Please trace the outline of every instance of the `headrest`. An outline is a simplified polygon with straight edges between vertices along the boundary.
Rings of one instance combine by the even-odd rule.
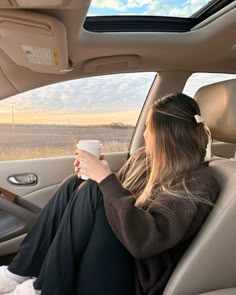
[[[198,90],[194,97],[198,104],[200,108],[202,116],[210,129],[212,134],[212,138],[220,141],[232,143],[236,143],[236,79],[230,80],[216,83],[202,87]]]

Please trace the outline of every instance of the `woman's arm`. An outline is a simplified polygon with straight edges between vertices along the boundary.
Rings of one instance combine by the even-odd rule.
[[[79,178],[81,174],[84,174],[93,180],[99,183],[100,182],[110,174],[112,173],[108,163],[107,162],[103,160],[101,161],[98,159],[93,155],[83,150],[77,149],[75,151],[75,159],[74,163],[75,171],[77,174]],[[140,148],[131,156],[121,168],[117,175],[117,176],[122,182],[125,177],[126,173],[129,169],[129,168],[138,157],[144,150],[144,148]]]
[[[124,188],[118,178],[110,170],[108,163],[100,161],[94,156],[85,151],[78,150],[76,157],[80,164],[83,163],[83,166],[79,168],[79,172],[86,175],[90,178],[98,183],[103,194],[106,213],[109,223],[117,237],[135,258],[142,258],[151,256],[166,250],[178,244],[188,234],[188,230],[191,225],[193,219],[199,211],[190,198],[186,198],[186,193],[184,198],[172,198],[171,195],[161,193],[162,201],[155,202],[160,199],[160,195],[153,196],[153,200],[147,210],[135,207],[136,198],[132,193]],[[199,170],[198,177],[194,179],[192,187],[188,187],[191,193],[197,186],[197,193],[204,194],[210,193],[209,189],[205,193],[205,187],[213,187],[217,185],[211,181],[213,178],[210,173],[204,173],[203,169]],[[198,228],[204,218],[198,218],[198,224],[192,223]],[[204,188],[201,192],[202,183]],[[189,175],[187,179],[192,179]],[[182,188],[183,194],[185,190]]]

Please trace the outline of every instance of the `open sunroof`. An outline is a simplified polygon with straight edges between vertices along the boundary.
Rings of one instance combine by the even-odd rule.
[[[88,16],[100,16],[123,15],[131,15],[162,16],[187,17],[189,17],[197,11],[203,7],[208,4],[209,0],[119,0],[121,1],[113,0],[102,1],[98,0],[93,0],[89,9]]]
[[[96,32],[185,32],[190,30],[194,26],[229,4],[236,0],[214,0],[210,1],[206,0],[93,0],[90,7],[84,26],[85,29]]]

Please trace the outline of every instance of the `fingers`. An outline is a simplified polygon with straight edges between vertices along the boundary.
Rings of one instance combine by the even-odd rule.
[[[86,168],[85,162],[87,162],[86,158],[88,158],[88,156],[92,156],[89,153],[83,150],[80,150],[76,149],[74,153],[75,157],[74,166],[74,170],[78,177],[80,179],[82,174],[86,174],[87,169]]]
[[[84,150],[78,150],[78,155],[77,153],[76,158],[81,164],[82,161],[85,165],[86,164],[92,160],[92,159],[96,158],[96,156]]]
[[[74,162],[74,167],[78,167],[79,166],[79,162],[76,158]]]
[[[74,153],[75,155],[74,166],[75,172],[81,174],[85,174],[92,169],[90,168],[95,166],[93,165],[96,165],[96,162],[103,162],[104,156],[102,153],[99,157],[99,159],[94,155],[84,150],[76,149]]]
[[[91,157],[96,157],[95,155],[91,153],[84,150],[76,149],[77,150],[73,153],[75,154],[77,159],[81,159],[82,158],[87,159]],[[102,160],[104,159],[104,155],[102,154],[100,154],[99,159]]]
[[[75,159],[74,164],[74,168],[75,174],[76,172],[79,178],[80,176],[80,175],[84,173],[86,169],[85,168],[84,162],[80,161],[77,159]]]
[[[80,170],[79,166],[80,164],[78,160],[75,160],[74,163],[74,170],[76,174],[77,172],[78,177],[80,177],[80,172],[79,174]]]

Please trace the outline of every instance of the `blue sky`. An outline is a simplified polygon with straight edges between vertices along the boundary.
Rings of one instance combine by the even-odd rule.
[[[92,0],[91,6],[88,15],[122,15],[126,14],[133,15],[131,14],[146,15],[152,15],[171,16],[188,17],[205,5],[210,1],[207,0]]]

